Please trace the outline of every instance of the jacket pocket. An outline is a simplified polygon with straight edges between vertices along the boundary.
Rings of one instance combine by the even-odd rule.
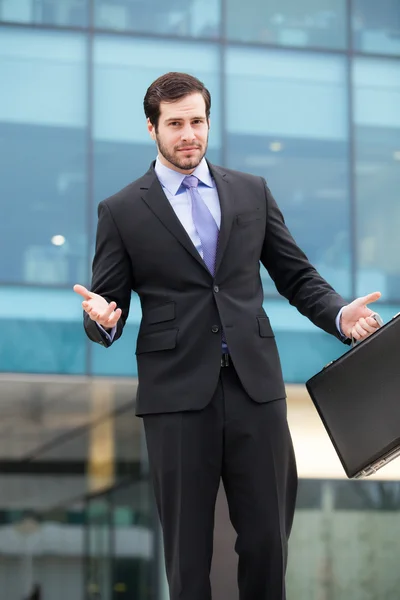
[[[239,226],[243,226],[251,223],[261,219],[261,216],[260,211],[251,211],[253,212],[249,212],[237,215],[236,220],[236,221]]]
[[[148,324],[152,324],[164,322],[175,319],[175,302],[172,301],[167,303],[154,307],[148,310],[144,314],[144,321]]]
[[[140,354],[150,352],[174,349],[177,343],[178,328],[159,331],[141,335],[137,338],[136,354]]]
[[[270,322],[269,318],[267,316],[263,316],[261,317],[257,317],[258,324],[260,337],[275,337]]]

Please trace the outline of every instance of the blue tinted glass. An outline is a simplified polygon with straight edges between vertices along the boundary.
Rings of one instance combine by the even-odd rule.
[[[353,44],[354,48],[360,51],[368,53],[400,55],[400,4],[399,0],[381,0],[378,2],[375,0],[353,0],[352,4],[352,18]]]
[[[229,166],[265,177],[273,194],[283,211],[287,223],[297,242],[320,272],[341,294],[350,295],[350,233],[348,175],[347,109],[345,79],[345,61],[337,56],[288,53],[264,50],[230,48],[227,57],[227,123],[228,135],[227,154]],[[276,289],[266,277],[264,290],[269,293]]]
[[[2,0],[0,3],[0,21],[40,24],[50,24],[60,26],[83,26],[87,25],[87,13],[88,11],[87,0]]]
[[[22,282],[47,285],[64,284],[87,277],[87,255],[85,225],[86,207],[86,96],[85,39],[79,35],[20,29],[4,28],[0,36],[0,137],[4,150],[0,164],[0,204],[8,219],[0,219],[0,236],[7,253],[0,253],[0,280],[8,282]]]
[[[87,340],[82,325],[82,311],[80,301],[72,290],[59,290],[48,288],[21,288],[0,286],[1,335],[0,342],[0,372],[25,373],[83,374],[86,370],[86,360]]]
[[[340,0],[276,0],[251,0],[247,2],[240,0],[227,0],[227,35],[228,39],[257,43],[264,43],[293,46],[332,48],[344,48],[346,44],[346,0]]]
[[[399,199],[400,177],[400,62],[358,58],[354,65],[355,142],[356,160],[357,255],[358,268],[357,273],[357,294],[363,294],[378,288],[386,300],[400,300],[400,272],[399,249],[400,205]]]
[[[166,2],[162,0],[120,0],[116,2],[112,0],[94,0],[94,7],[95,27],[105,29],[112,29],[122,31],[135,31],[147,33],[155,33],[169,35],[209,38],[217,38],[220,34],[220,0],[170,0]]]
[[[380,471],[378,476],[369,478],[364,481],[332,480],[313,479],[306,482],[300,480],[299,493],[293,530],[290,538],[291,558],[288,563],[287,584],[288,598],[299,600],[326,598],[337,600],[347,599],[358,600],[362,598],[397,600],[400,581],[397,558],[400,548],[397,530],[400,511],[400,487],[396,462]],[[316,443],[314,453],[299,446],[298,459],[308,465],[320,463],[325,477],[332,477],[330,468],[325,466]],[[312,483],[314,499],[304,503],[305,489]],[[327,462],[332,464],[327,453]],[[393,481],[379,481],[387,478]]]

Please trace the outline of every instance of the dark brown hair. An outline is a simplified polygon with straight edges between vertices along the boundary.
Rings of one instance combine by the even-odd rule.
[[[209,91],[200,80],[186,73],[174,72],[170,72],[161,76],[153,82],[147,90],[144,100],[144,110],[145,114],[157,131],[160,114],[160,102],[175,102],[193,93],[201,93],[204,99],[207,119],[209,119],[211,106],[211,96]]]

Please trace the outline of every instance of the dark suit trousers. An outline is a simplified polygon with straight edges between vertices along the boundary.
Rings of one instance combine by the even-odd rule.
[[[210,403],[203,410],[143,416],[151,471],[163,532],[166,568],[171,600],[211,600],[210,573],[212,554],[215,504],[221,476],[225,487],[231,521],[237,533],[235,549],[239,556],[238,577],[240,600],[285,600],[285,574],[287,559],[287,542],[292,523],[297,489],[297,475],[292,444],[286,418],[286,400],[278,400],[263,404],[256,403],[247,396],[232,365],[222,368],[218,386]]]

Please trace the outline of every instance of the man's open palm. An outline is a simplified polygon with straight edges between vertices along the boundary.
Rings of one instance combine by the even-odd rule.
[[[112,329],[117,323],[121,316],[122,311],[117,306],[115,302],[108,303],[103,297],[88,290],[83,285],[76,284],[73,288],[75,292],[82,296],[84,299],[82,303],[82,307],[92,320],[96,322],[103,327],[107,329]]]
[[[349,338],[353,337],[357,341],[364,339],[376,331],[379,326],[377,322],[372,316],[375,312],[368,308],[367,305],[378,300],[381,296],[380,292],[375,292],[366,296],[358,298],[344,308],[342,312],[340,325],[343,333]]]

